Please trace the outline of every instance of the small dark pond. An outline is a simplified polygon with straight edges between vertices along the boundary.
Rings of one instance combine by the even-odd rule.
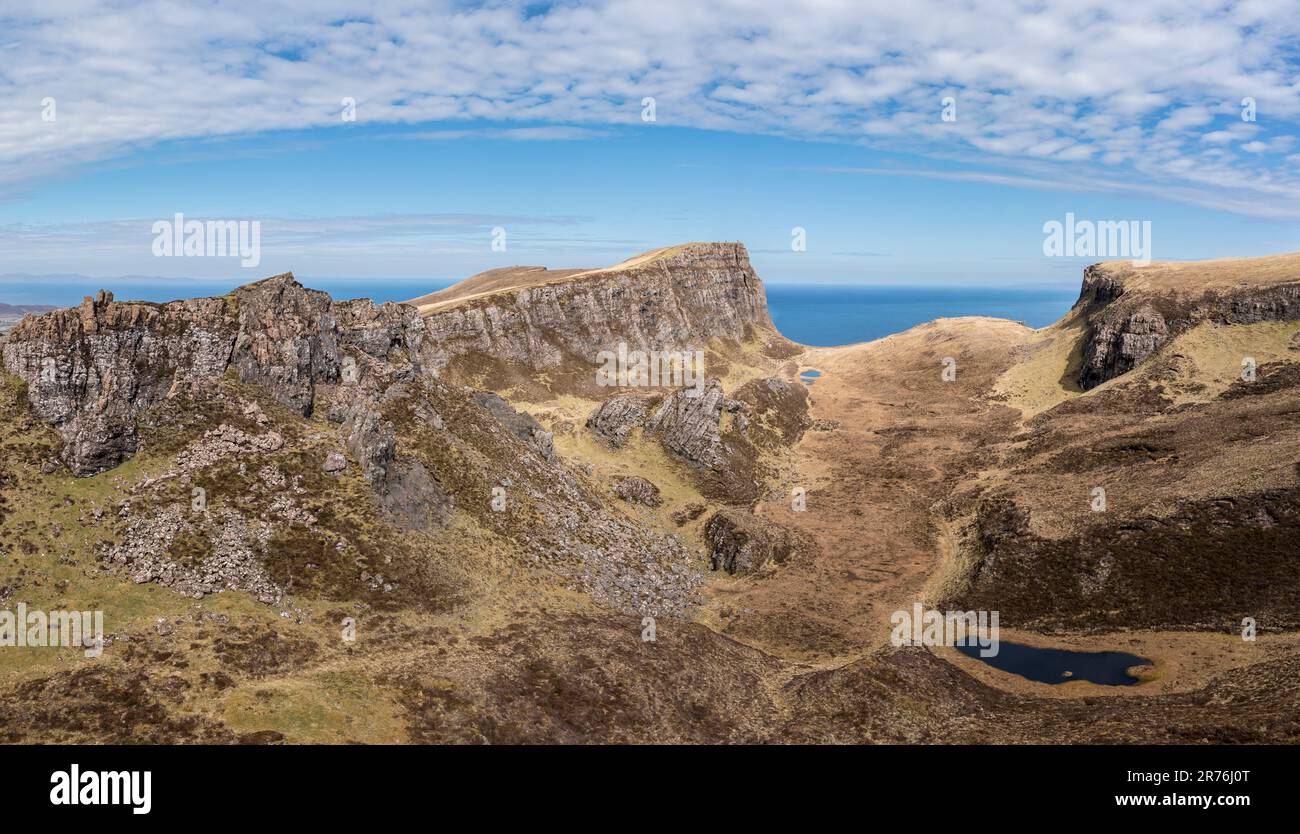
[[[818,378],[823,374],[819,371],[814,369],[806,369],[799,372],[799,377],[805,384],[810,385],[814,384],[817,378]]]
[[[980,646],[954,646],[957,650],[968,656],[976,658],[1000,670],[1010,672],[1034,681],[1052,684],[1059,684],[1074,680],[1084,680],[1103,685],[1130,686],[1141,682],[1127,673],[1129,667],[1152,664],[1150,660],[1125,652],[1083,652],[1030,646],[1002,641],[997,655],[992,657],[980,657]]]

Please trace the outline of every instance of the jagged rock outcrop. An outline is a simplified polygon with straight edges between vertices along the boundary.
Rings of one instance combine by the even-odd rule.
[[[547,460],[554,459],[553,434],[542,427],[540,423],[529,414],[517,411],[498,395],[492,392],[481,391],[473,393],[473,399],[504,426]]]
[[[303,415],[311,415],[318,384],[337,384],[353,364],[352,382],[362,382],[381,364],[385,377],[408,375],[424,365],[427,346],[423,321],[413,308],[392,304],[376,305],[366,300],[335,303],[323,292],[306,289],[288,273],[242,287],[225,297],[158,303],[115,301],[110,292],[86,298],[80,307],[27,318],[9,333],[3,344],[3,368],[26,381],[34,413],[60,431],[66,443],[62,459],[76,475],[90,475],[114,467],[135,453],[138,445],[136,415],[189,387],[211,382],[232,367],[242,381],[262,386],[286,406]],[[367,391],[377,393],[377,383],[370,379]]]
[[[281,275],[238,289],[233,295],[238,311],[238,333],[231,362],[241,381],[256,384],[271,392],[279,401],[305,416],[310,415],[314,401],[314,386],[318,381],[335,382],[339,374],[338,328],[331,311],[332,304],[328,294],[303,287],[289,276]]]
[[[343,383],[333,388],[333,396],[328,415],[329,419],[340,424],[339,432],[344,446],[359,465],[362,475],[371,487],[390,520],[405,529],[430,529],[441,525],[451,515],[452,499],[424,465],[414,457],[398,455],[396,426],[383,415],[384,404],[405,398],[410,381],[411,365],[376,362],[364,375],[355,379],[347,372]],[[383,339],[375,339],[371,344],[378,350],[385,350]],[[434,411],[429,419],[442,420]]]
[[[811,545],[798,534],[786,528],[739,510],[725,509],[713,515],[705,525],[704,537],[711,547],[710,560],[712,570],[722,569],[731,574],[751,574],[761,572],[768,567],[784,564],[793,556]]]
[[[381,506],[388,512],[389,518],[403,529],[428,530],[442,525],[450,516],[453,506],[452,499],[423,464],[417,459],[395,458],[388,468],[378,491]]]
[[[139,410],[154,405],[184,387],[219,377],[226,369],[239,330],[223,299],[197,299],[160,304],[115,301],[112,294],[102,291],[94,298],[87,297],[79,307],[28,317],[9,333],[3,345],[3,368],[27,381],[32,412],[59,430],[65,439],[64,460],[77,475],[91,474],[117,465],[135,452],[138,443],[134,415]]]
[[[708,380],[702,392],[687,388],[679,389],[665,397],[646,423],[647,430],[657,434],[662,444],[667,450],[691,463],[712,469],[719,467],[726,460],[720,430],[720,426],[724,407],[733,407],[733,403],[727,399],[720,383],[716,380]]]
[[[1150,306],[1143,306],[1130,315],[1101,317],[1096,323],[1085,350],[1084,363],[1079,382],[1084,389],[1091,388],[1132,369],[1156,352],[1170,338],[1170,329],[1163,316]]]
[[[603,402],[586,420],[588,429],[617,449],[623,445],[634,429],[643,428],[646,436],[656,438],[666,451],[694,468],[706,494],[728,501],[747,502],[757,497],[762,468],[756,461],[759,448],[771,451],[797,442],[809,425],[807,392],[803,387],[775,378],[753,380],[740,387],[733,398],[726,395],[720,381],[709,378],[701,388],[680,388],[656,399],[634,395],[618,395]],[[724,420],[724,415],[731,415],[730,423]]]
[[[621,341],[637,349],[703,349],[711,339],[743,340],[755,328],[773,330],[762,285],[751,266],[744,246],[738,243],[700,243],[668,248],[636,258],[615,267],[572,275],[563,281],[511,289],[424,308],[433,364],[440,368],[461,355],[480,354],[506,364],[540,370],[571,360],[591,364],[594,372],[598,351],[615,350]]]
[[[1225,324],[1248,324],[1271,320],[1292,320],[1300,318],[1300,276],[1257,285],[1221,278],[1225,262],[1184,265],[1153,264],[1140,269],[1123,262],[1095,264],[1085,270],[1082,291],[1074,308],[1087,324],[1078,383],[1086,390],[1126,373],[1142,363],[1173,337],[1203,321]]]
[[[389,466],[396,457],[396,432],[392,423],[385,420],[373,401],[358,387],[343,387],[338,392],[330,413],[330,418],[341,423],[340,432],[345,447],[361,467],[362,475],[373,485],[382,485],[388,474]]]
[[[391,361],[398,358],[398,354],[405,354],[405,361],[418,365],[422,363],[426,353],[427,332],[423,320],[416,309],[408,305],[390,302],[379,304],[365,298],[334,302],[330,309],[338,329],[338,343],[344,349],[352,347],[375,359]]]
[[[586,426],[615,448],[621,447],[627,440],[633,430],[644,426],[648,416],[651,400],[635,395],[618,395],[605,400],[587,419]]]
[[[708,468],[721,467],[728,456],[722,426],[723,413],[733,414],[736,437],[768,448],[795,443],[812,424],[808,414],[808,395],[805,387],[777,378],[752,380],[739,388],[733,397],[726,396],[718,379],[708,379],[702,389],[681,388],[659,399],[628,394],[616,396],[602,402],[586,420],[587,428],[614,447],[621,447],[634,429],[641,428],[658,437],[667,450],[688,462]]]

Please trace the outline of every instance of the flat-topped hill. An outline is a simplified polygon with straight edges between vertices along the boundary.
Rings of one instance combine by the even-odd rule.
[[[473,298],[491,295],[500,292],[506,292],[566,279],[586,271],[582,269],[564,269],[552,270],[542,266],[512,266],[488,270],[463,280],[452,286],[405,302],[418,308],[424,313]]]
[[[407,302],[419,308],[434,348],[434,365],[464,369],[468,378],[491,378],[491,368],[508,367],[535,372],[581,369],[583,378],[592,377],[598,353],[625,344],[629,350],[705,350],[711,343],[782,342],[771,322],[762,283],[750,264],[746,248],[740,243],[690,243],[653,250],[606,268],[549,270],[538,267],[514,267],[484,272],[445,290]]]
[[[1081,318],[1085,326],[1085,339],[1077,383],[1086,390],[1123,374],[1145,361],[1170,339],[1204,322],[1219,324],[1249,324],[1300,319],[1300,254],[1293,253],[1255,258],[1238,258],[1196,262],[1157,262],[1141,267],[1124,261],[1100,263],[1086,268],[1081,294],[1070,316]]]
[[[657,248],[629,258],[609,267],[552,269],[542,266],[519,265],[492,269],[477,274],[446,288],[405,302],[419,308],[422,314],[427,315],[468,302],[547,285],[568,283],[572,281],[597,280],[609,274],[656,267],[669,269],[711,258],[720,254],[750,269],[747,252],[742,244],[693,242]]]
[[[1127,290],[1174,291],[1182,293],[1198,293],[1208,290],[1223,290],[1233,288],[1269,286],[1300,283],[1300,253],[1285,253],[1271,256],[1227,258],[1198,261],[1156,261],[1144,266],[1137,266],[1125,260],[1103,262],[1091,267],[1089,271],[1122,283]]]

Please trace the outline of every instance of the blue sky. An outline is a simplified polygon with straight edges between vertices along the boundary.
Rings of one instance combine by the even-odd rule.
[[[851,168],[912,169],[916,159],[857,146],[652,125],[623,127],[596,138],[521,141],[474,137],[439,140],[395,138],[393,128],[343,125],[332,129],[272,133],[206,143],[178,142],[83,167],[0,206],[0,223],[40,225],[87,224],[92,241],[101,235],[95,224],[137,221],[103,233],[103,245],[8,267],[5,272],[75,272],[98,276],[129,274],[253,278],[229,259],[155,259],[150,252],[153,220],[174,216],[261,219],[265,231],[259,275],[289,270],[315,277],[454,278],[509,263],[600,266],[666,243],[693,240],[741,240],[768,281],[1076,284],[1083,259],[1050,259],[1042,256],[1043,222],[1074,212],[1079,218],[1150,219],[1157,257],[1202,258],[1300,249],[1300,226],[1147,197],[947,180],[934,176],[846,173]],[[275,235],[276,220],[332,220],[327,228]],[[506,228],[506,252],[491,250],[491,231]],[[807,230],[807,250],[791,251],[794,227]],[[935,172],[959,170],[958,166],[928,163]]]
[[[408,279],[416,286],[513,263],[600,267],[656,246],[692,240],[740,240],[766,281],[1076,286],[1086,258],[1045,258],[1043,224],[1071,212],[1080,219],[1150,221],[1156,259],[1194,259],[1300,250],[1300,79],[1293,56],[1300,26],[1294,6],[1280,3],[1046,3],[1025,9],[976,2],[942,15],[929,5],[747,4],[716,12],[690,3],[472,4],[358,6],[335,0],[308,11],[274,2],[183,5],[82,3],[75,19],[18,3],[0,42],[0,273],[183,277],[241,283],[288,269],[307,279]],[[262,230],[260,263],[246,270],[233,258],[155,258],[151,225],[181,212],[189,219],[257,220]],[[356,122],[339,118],[344,96],[358,99]],[[643,122],[642,98],[656,95],[656,121]],[[791,251],[793,228],[806,229],[807,251]],[[495,227],[506,229],[506,252],[490,248]],[[955,122],[940,118],[942,97],[956,102]],[[57,101],[57,119],[40,119],[46,97]],[[1241,119],[1245,95],[1258,103],[1253,120]]]

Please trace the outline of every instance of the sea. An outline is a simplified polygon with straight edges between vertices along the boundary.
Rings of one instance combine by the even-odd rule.
[[[914,326],[940,317],[989,316],[1020,321],[1033,328],[1044,327],[1056,321],[1068,311],[1078,297],[1078,289],[1010,288],[971,288],[947,286],[818,285],[814,284],[767,284],[766,289],[770,313],[779,331],[792,341],[813,346],[834,346],[868,341],[904,331]]]
[[[974,288],[953,286],[839,285],[808,283],[771,283],[766,285],[768,304],[774,323],[783,335],[799,343],[816,346],[833,346],[874,340],[940,317],[979,315],[1017,320],[1035,328],[1049,325],[1066,313],[1077,298],[1077,288]],[[452,280],[376,279],[314,279],[299,276],[302,283],[328,292],[336,299],[367,297],[377,302],[406,300],[453,285]],[[68,278],[55,281],[24,281],[6,277],[0,284],[0,303],[75,306],[86,295],[93,295],[104,281]],[[229,282],[140,280],[113,280],[111,288],[119,300],[167,301],[182,298],[224,294],[235,286]]]

